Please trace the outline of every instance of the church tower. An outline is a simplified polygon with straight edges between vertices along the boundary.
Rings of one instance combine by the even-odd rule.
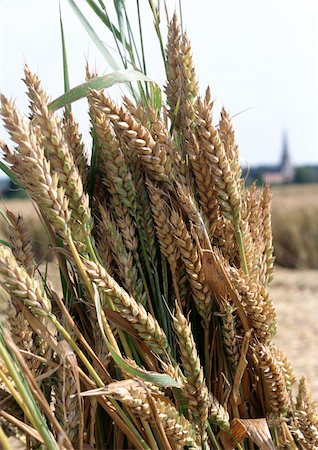
[[[294,177],[294,169],[291,160],[289,149],[288,141],[286,133],[284,133],[283,138],[282,150],[282,154],[280,168],[280,172],[283,178],[283,182],[286,183],[292,182]]]

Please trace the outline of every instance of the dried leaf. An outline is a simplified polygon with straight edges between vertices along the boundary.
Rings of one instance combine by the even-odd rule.
[[[265,418],[259,419],[241,419],[235,418],[231,423],[231,429],[230,427],[231,434],[238,442],[242,441],[244,438],[248,437],[262,450],[275,450],[275,447],[271,437],[267,422]]]

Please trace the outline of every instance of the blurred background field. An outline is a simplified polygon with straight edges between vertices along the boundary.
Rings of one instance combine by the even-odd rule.
[[[276,186],[273,190],[273,217],[272,217],[276,259],[277,263],[281,266],[292,268],[305,269],[318,269],[318,184],[294,184],[290,185]]]
[[[278,330],[276,341],[279,347],[284,349],[294,368],[297,376],[304,374],[308,377],[315,398],[318,402],[318,361],[316,357],[316,353],[318,330],[317,314],[318,290],[318,184],[292,184],[273,187],[273,202],[272,215],[276,264],[274,281],[271,288],[272,295],[278,314]],[[48,259],[52,261],[52,252],[47,252],[48,239],[46,235],[32,203],[27,199],[2,200],[2,209],[7,208],[24,216],[28,225],[34,247],[39,260],[48,255]],[[0,230],[2,240],[7,238],[7,224],[2,218]],[[50,267],[50,280],[54,274],[54,262]]]

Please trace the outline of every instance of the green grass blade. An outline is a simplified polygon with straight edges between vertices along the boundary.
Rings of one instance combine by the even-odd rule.
[[[126,49],[126,42],[127,42],[125,30],[125,26],[123,18],[123,9],[124,11],[125,7],[123,4],[122,0],[115,0],[113,1],[117,17],[120,33],[120,41],[122,45],[123,49],[123,63],[125,68],[128,68],[128,63]]]
[[[150,81],[150,79],[140,72],[132,69],[128,69],[126,70],[119,70],[111,73],[107,75],[93,78],[69,90],[68,92],[54,100],[54,101],[50,103],[49,108],[51,110],[56,110],[83,98],[87,96],[90,90],[99,90],[111,87],[115,84],[141,80],[145,80]]]
[[[125,8],[125,18],[127,30],[128,32],[129,48],[131,48],[131,51],[129,51],[129,55],[133,68],[142,71],[146,75],[144,68],[144,66],[141,62],[137,47],[135,40],[133,31],[132,31],[127,12]],[[145,90],[142,84],[139,80],[138,85],[140,97],[144,104],[148,104],[149,95],[148,90],[148,85],[145,81]]]
[[[104,10],[95,3],[94,0],[86,0],[86,1],[99,18],[106,26],[112,33],[114,36],[114,38],[120,41],[121,36],[119,31],[110,20],[105,7]]]
[[[0,356],[8,372],[14,383],[16,388],[22,399],[23,404],[26,406],[30,414],[29,419],[34,427],[40,434],[48,450],[58,450],[58,446],[51,432],[48,427],[47,423],[40,410],[34,398],[29,385],[26,380],[20,367],[8,350],[6,345],[2,326],[0,324]]]
[[[103,5],[101,1],[98,2],[102,5],[102,9],[99,8],[93,0],[86,0],[93,10],[106,26],[111,32],[113,36],[116,46],[119,55],[123,65],[124,65],[124,59],[121,48],[121,35],[119,30],[118,30],[110,19],[106,8],[105,5]]]
[[[142,66],[141,60],[139,55],[133,30],[132,29],[129,20],[126,8],[125,11],[125,18],[129,42],[128,49],[129,55],[133,54],[134,55],[132,59],[133,59],[135,66],[134,68],[138,67],[142,72],[146,74],[143,69]],[[136,60],[138,62],[138,66],[136,62]],[[131,51],[129,50],[131,47]]]
[[[69,91],[70,89],[69,73],[66,48],[64,30],[62,18],[61,7],[59,4],[60,21],[61,41],[62,47],[63,69],[64,91],[65,93]],[[66,114],[67,118],[71,111],[71,107],[70,104],[69,104],[65,106]]]
[[[144,74],[147,74],[146,61],[145,56],[145,52],[144,45],[142,28],[141,19],[140,9],[139,0],[136,1],[137,5],[138,23],[139,33],[141,50],[142,56],[142,65]]]
[[[155,30],[158,38],[161,52],[165,68],[166,72],[167,71],[166,62],[165,49],[160,28],[160,16],[159,7],[155,7],[153,0],[148,0],[153,16]]]
[[[150,103],[152,107],[157,113],[158,114],[160,113],[162,106],[162,91],[160,87],[156,84],[152,82],[149,83],[150,87]]]
[[[116,61],[108,50],[103,43],[96,33],[93,28],[73,0],[68,0],[69,3],[75,12],[77,16],[92,39],[97,47],[98,48],[113,70],[118,70],[119,66]]]
[[[122,63],[124,59],[119,43],[124,46],[131,58],[132,52],[133,54],[132,48],[132,44],[129,40],[129,42],[125,39],[123,43],[121,33],[117,28],[110,19],[108,14],[106,8],[100,0],[99,2],[101,6],[98,6],[94,0],[86,0],[87,4],[90,6],[97,16],[105,25],[111,32],[114,38],[116,45],[118,51],[121,57]],[[130,28],[129,21],[126,20],[126,24],[129,32]],[[124,11],[127,20],[127,11],[124,5]],[[133,60],[129,62],[133,65]]]

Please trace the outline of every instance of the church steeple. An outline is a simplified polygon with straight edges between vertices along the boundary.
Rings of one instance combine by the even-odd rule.
[[[291,160],[288,142],[287,135],[285,131],[283,135],[282,150],[282,154],[280,167],[280,171],[284,177],[286,183],[287,182],[291,182],[293,179],[294,175],[294,171]]]

